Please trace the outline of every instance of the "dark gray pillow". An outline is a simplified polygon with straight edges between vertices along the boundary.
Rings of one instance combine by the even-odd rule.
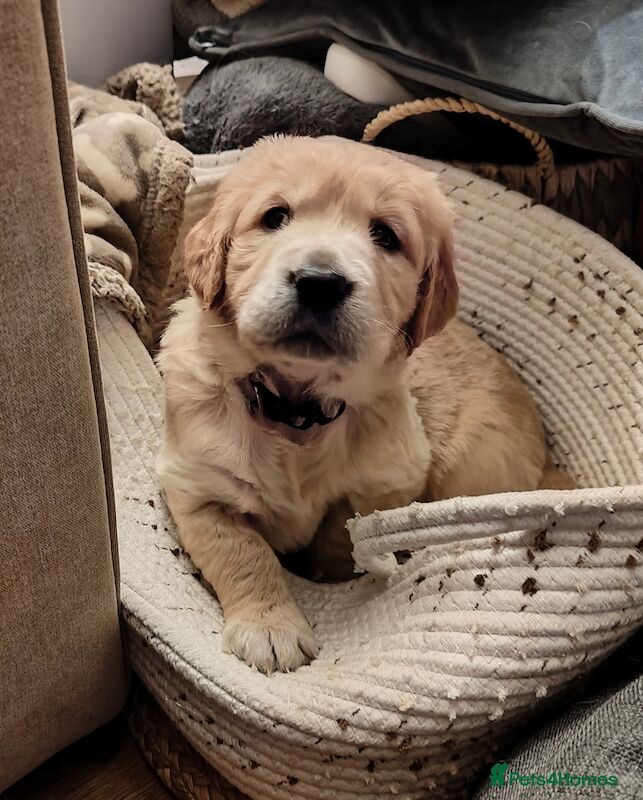
[[[184,106],[185,144],[193,153],[208,153],[249,146],[262,136],[275,133],[310,135],[332,134],[355,139],[359,139],[365,126],[381,108],[361,103],[348,97],[327,80],[321,72],[312,66],[294,59],[268,56],[234,61],[219,67],[213,64],[197,79],[188,92]]]
[[[476,100],[557,140],[602,152],[643,156],[643,5],[640,0],[570,0],[564,3],[517,3],[513,0],[451,0],[447,3],[410,0],[353,0],[349,3],[327,0],[273,0],[236,20],[224,20],[207,0],[174,0],[175,23],[181,36],[191,35],[191,48],[201,56],[218,61],[224,56],[272,54],[305,50],[309,55],[321,52],[332,41],[340,42],[387,68],[422,94],[423,84]],[[214,26],[194,32],[197,24]]]

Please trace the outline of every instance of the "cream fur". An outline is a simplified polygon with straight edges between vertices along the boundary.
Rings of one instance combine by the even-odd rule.
[[[182,542],[217,594],[226,616],[225,643],[229,650],[263,671],[294,669],[316,655],[314,635],[292,598],[274,550],[285,552],[308,546],[328,509],[345,498],[360,513],[426,499],[509,490],[534,489],[542,482],[547,460],[540,420],[525,388],[503,359],[460,322],[453,321],[440,333],[456,308],[457,290],[452,273],[452,217],[432,177],[390,155],[355,143],[301,139],[276,139],[260,142],[223,181],[211,212],[186,241],[186,266],[194,294],[180,302],[164,337],[158,361],[164,376],[166,428],[158,469]],[[328,357],[288,352],[276,342],[289,302],[287,273],[314,256],[338,263],[355,286],[343,309],[343,353]],[[341,398],[348,404],[344,415],[297,445],[251,417],[237,382],[261,364],[270,364],[295,385],[307,386],[320,398]],[[400,236],[403,250],[391,253],[375,246],[368,232],[370,219],[387,220]],[[280,231],[267,231],[261,227],[261,215],[272,205],[287,204],[293,217]]]

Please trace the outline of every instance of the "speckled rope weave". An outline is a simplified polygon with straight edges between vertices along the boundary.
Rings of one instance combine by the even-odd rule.
[[[642,394],[643,280],[638,268],[607,243],[569,220],[497,185],[445,165],[417,162],[436,170],[457,214],[457,270],[462,289],[462,317],[507,356],[529,386],[541,410],[555,456],[583,486],[608,487],[570,492],[538,492],[452,500],[376,514],[352,523],[356,559],[372,573],[349,584],[322,586],[291,578],[293,591],[315,628],[322,652],[316,662],[291,674],[266,677],[221,651],[222,610],[176,541],[174,528],[161,500],[152,465],[161,430],[160,377],[123,314],[99,300],[97,320],[110,426],[118,511],[123,605],[135,670],[185,737],[223,776],[255,800],[457,797],[502,734],[529,724],[533,707],[570,688],[571,681],[609,654],[643,619],[643,535]],[[218,176],[238,155],[198,159],[187,204],[186,228],[205,210]]]

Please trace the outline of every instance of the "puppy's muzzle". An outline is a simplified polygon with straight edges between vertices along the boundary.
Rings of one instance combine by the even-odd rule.
[[[280,319],[274,343],[294,354],[305,358],[322,359],[330,357],[349,358],[354,357],[356,345],[352,306],[349,300],[356,291],[356,286],[335,261],[322,259],[306,259],[301,265],[293,268],[287,273],[285,279],[288,289],[288,300]]]
[[[289,280],[294,286],[300,308],[320,314],[325,314],[335,311],[350,294],[354,285],[343,275],[331,268],[315,265],[303,267],[290,273]]]

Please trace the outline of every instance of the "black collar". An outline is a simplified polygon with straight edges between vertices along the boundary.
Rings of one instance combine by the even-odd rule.
[[[335,410],[331,415],[327,415],[322,408],[321,402],[313,397],[307,397],[294,401],[273,392],[263,382],[259,373],[252,373],[244,383],[249,387],[249,391],[244,391],[248,404],[250,412],[253,416],[259,414],[274,422],[282,423],[297,430],[306,431],[314,425],[326,426],[336,420],[344,413],[346,406],[345,401],[334,401]]]

